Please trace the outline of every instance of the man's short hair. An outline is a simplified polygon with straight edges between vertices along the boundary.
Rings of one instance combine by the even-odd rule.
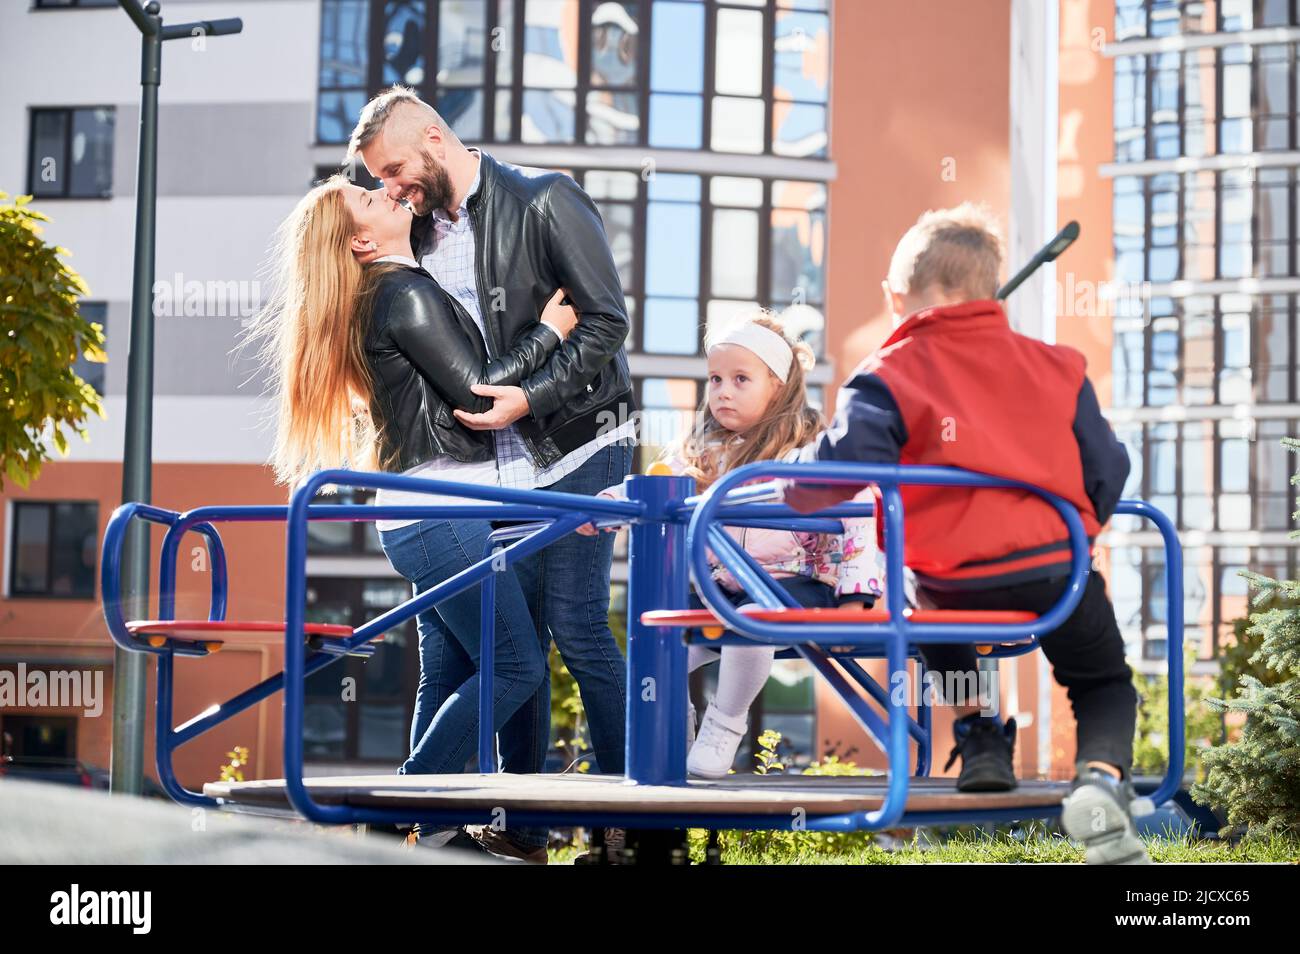
[[[404,107],[413,106],[426,111],[430,118],[445,134],[449,131],[445,122],[435,110],[421,99],[415,91],[406,86],[394,85],[371,99],[362,110],[349,140],[347,160],[353,161],[360,151],[381,135],[387,123]]]
[[[888,280],[893,290],[900,293],[919,292],[934,286],[947,294],[960,293],[968,299],[993,298],[996,293],[1002,257],[1002,238],[995,219],[988,206],[966,202],[953,208],[926,211],[900,240],[891,259]]]

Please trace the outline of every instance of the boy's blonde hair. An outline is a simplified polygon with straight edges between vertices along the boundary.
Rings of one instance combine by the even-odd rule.
[[[722,425],[711,412],[706,389],[691,431],[670,447],[666,456],[677,456],[687,464],[686,474],[695,478],[701,493],[724,473],[754,461],[779,459],[794,448],[808,444],[826,426],[822,414],[807,402],[806,373],[813,365],[814,356],[810,346],[789,336],[780,320],[766,309],[759,309],[740,320],[759,325],[782,336],[790,346],[794,356],[787,379],[775,393],[765,415],[743,438]]]
[[[965,299],[992,299],[996,294],[1002,258],[1002,237],[994,216],[986,205],[966,202],[953,208],[926,211],[900,240],[891,259],[888,276],[890,287],[900,294],[919,293],[933,286],[948,295],[960,294]]]

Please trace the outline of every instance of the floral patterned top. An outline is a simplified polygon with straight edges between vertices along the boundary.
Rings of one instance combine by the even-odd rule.
[[[870,604],[883,593],[884,561],[877,544],[875,518],[842,518],[844,530],[842,534],[822,534],[800,531],[759,528],[727,527],[727,532],[772,578],[801,577],[818,580],[833,587],[839,602],[862,600]],[[713,578],[729,592],[741,592],[741,586],[710,552]],[[677,475],[685,474],[689,465],[680,457],[669,455],[660,459]],[[624,499],[622,484],[603,490],[600,495],[616,499]],[[871,501],[873,491],[867,488],[855,500]],[[797,460],[798,448],[782,459]]]

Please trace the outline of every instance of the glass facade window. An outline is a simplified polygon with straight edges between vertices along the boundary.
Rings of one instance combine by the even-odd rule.
[[[1201,406],[1255,404],[1290,404],[1298,401],[1295,375],[1297,296],[1230,294],[1151,298],[1144,316],[1115,318],[1111,363],[1114,371],[1113,406],[1129,408],[1170,405]]]
[[[1286,540],[1298,505],[1291,477],[1299,462],[1279,442],[1296,434],[1297,374],[1297,169],[1293,162],[1255,166],[1251,158],[1296,150],[1297,44],[1269,42],[1115,57],[1115,158],[1120,166],[1140,161],[1241,155],[1241,167],[1121,174],[1113,178],[1114,266],[1119,282],[1159,284],[1143,301],[1119,301],[1112,330],[1112,405],[1133,415],[1115,429],[1131,454],[1132,470],[1125,495],[1145,498],[1174,518],[1184,535],[1188,638],[1206,659],[1215,655],[1247,608],[1244,567],[1293,579],[1296,573],[1295,543],[1258,544]],[[1171,0],[1117,0],[1116,41],[1194,33],[1230,33],[1299,23],[1295,3],[1247,0],[1194,3]],[[1153,659],[1164,656],[1166,614],[1162,551],[1144,544],[1112,548],[1110,585],[1122,626],[1135,640],[1134,653]],[[1255,279],[1279,281],[1269,293],[1206,284]],[[1149,529],[1131,517],[1114,519],[1111,530],[1136,534]],[[1146,409],[1167,409],[1157,421]]]
[[[318,141],[324,143],[346,143],[358,116],[369,97],[369,46],[370,0],[326,0],[322,3],[321,20],[316,133]]]
[[[808,157],[825,157],[827,152],[830,46],[829,18],[825,2],[787,0],[778,3],[775,17],[772,152],[781,155]]]
[[[466,141],[627,146],[825,158],[828,144],[829,12],[823,0],[323,0],[317,134],[321,143],[344,143],[367,96],[396,82],[414,87]]]
[[[1232,45],[1216,48],[1120,56],[1115,61],[1115,160],[1123,161],[1294,150],[1296,146],[1296,43],[1276,43],[1256,46]]]
[[[824,346],[826,191],[823,184],[803,181],[661,172],[647,177],[633,172],[575,168],[571,173],[598,205],[621,278],[633,327],[629,350],[648,354],[701,356],[709,329],[761,306],[785,311],[788,328],[822,355]]]

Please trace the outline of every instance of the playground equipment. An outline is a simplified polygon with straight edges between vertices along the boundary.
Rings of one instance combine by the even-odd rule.
[[[853,830],[942,823],[994,822],[1054,816],[1066,791],[1066,783],[1023,781],[1010,793],[958,793],[952,780],[930,778],[931,718],[924,693],[914,705],[885,688],[924,678],[917,647],[925,643],[973,642],[990,658],[1025,654],[1074,611],[1089,568],[1089,546],[1078,511],[1059,497],[1020,482],[938,466],[763,463],[738,468],[698,497],[689,478],[639,475],[626,478],[627,500],[461,484],[390,474],[334,470],[320,471],[295,491],[288,506],[207,506],[181,513],[135,502],[118,507],[107,526],[101,565],[105,620],[118,647],[158,658],[156,752],[159,781],[182,804],[297,816],[326,824],[394,823],[491,824],[506,814],[512,825],[656,828]],[[368,653],[379,635],[456,593],[480,585],[485,632],[492,624],[493,574],[591,522],[629,526],[628,698],[625,776],[498,774],[488,708],[492,695],[491,653],[481,654],[479,773],[433,776],[303,777],[304,678],[347,654]],[[848,503],[805,517],[778,503],[779,485],[761,478],[879,486],[888,580],[902,581],[904,520],[900,486],[1016,487],[1047,500],[1068,528],[1072,561],[1069,582],[1056,606],[1039,618],[1020,612],[909,611],[900,585],[887,585],[884,606],[869,610],[800,609],[726,533],[723,526],[764,526],[838,532],[838,517],[869,513],[870,504]],[[687,641],[778,643],[812,664],[888,757],[887,777],[732,776],[715,782],[686,778]],[[480,519],[517,522],[498,531],[483,560],[356,629],[305,622],[307,520]],[[171,766],[174,749],[279,691],[284,692],[283,780],[208,783],[200,793],[181,787]],[[228,621],[226,557],[216,523],[282,520],[286,526],[286,601],[284,621]],[[208,655],[250,631],[285,633],[285,669],[175,727],[174,658]],[[1173,525],[1165,515],[1141,501],[1122,501],[1116,511],[1152,520],[1163,537],[1168,604],[1169,756],[1165,778],[1151,799],[1159,806],[1176,792],[1183,773],[1182,555]],[[120,598],[121,546],[135,519],[163,525],[157,620],[124,620]],[[203,535],[212,560],[211,600],[208,620],[175,620],[175,566],[181,538],[192,531]],[[322,486],[408,490],[466,498],[469,504],[418,506],[319,505],[309,501]],[[711,549],[763,609],[741,612],[730,606],[707,569]],[[878,684],[859,661],[884,657],[889,681]],[[692,577],[708,610],[687,610]]]

